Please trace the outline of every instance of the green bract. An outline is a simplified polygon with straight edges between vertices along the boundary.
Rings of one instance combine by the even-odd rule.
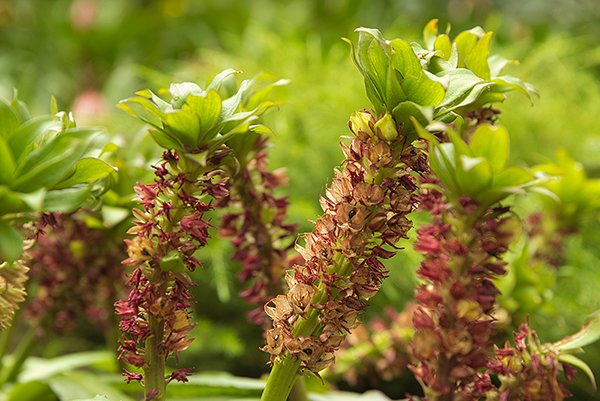
[[[523,188],[534,183],[534,175],[528,170],[520,167],[506,166],[509,149],[509,138],[506,129],[502,127],[485,124],[478,126],[468,144],[451,127],[436,124],[429,127],[433,130],[444,130],[452,141],[441,144],[437,137],[426,131],[415,122],[420,135],[430,143],[429,155],[431,168],[442,184],[444,192],[450,200],[455,201],[462,196],[467,196],[477,201],[483,206],[488,206],[499,201],[512,194],[522,192]]]
[[[21,255],[22,238],[18,231],[9,224],[11,219],[20,218],[23,213],[44,211],[49,212],[69,212],[78,208],[92,193],[95,183],[105,178],[114,171],[113,167],[98,158],[104,141],[101,131],[95,128],[77,128],[71,116],[64,112],[32,118],[23,103],[15,99],[10,103],[0,100],[0,213],[4,220],[0,221],[0,257],[4,260],[13,261]]]
[[[226,85],[238,71],[228,69],[217,75],[204,89],[194,83],[187,82],[170,85],[166,100],[149,90],[138,91],[136,96],[122,101],[118,106],[128,113],[152,126],[150,133],[160,147],[194,153],[201,150],[214,149],[233,138],[237,134],[251,131],[263,132],[268,128],[256,123],[257,117],[276,104],[266,99],[273,87],[287,83],[281,80],[260,86],[261,77],[243,81],[232,95],[224,94]]]
[[[489,55],[491,32],[486,33],[479,27],[459,33],[453,43],[447,33],[438,35],[437,20],[431,20],[424,30],[425,46],[400,39],[386,40],[378,29],[358,28],[359,37],[356,49],[350,41],[345,40],[352,45],[355,63],[363,75],[367,94],[379,116],[390,112],[398,124],[404,124],[407,134],[415,133],[409,120],[413,118],[423,125],[434,119],[449,123],[462,118],[466,113],[504,100],[508,92],[516,90],[524,94],[531,99],[535,94],[533,87],[517,78],[501,74],[502,70],[510,61],[496,55]]]

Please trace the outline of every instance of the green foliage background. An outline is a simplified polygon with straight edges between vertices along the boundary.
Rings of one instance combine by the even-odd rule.
[[[440,18],[440,28],[450,21],[453,33],[478,25],[494,32],[494,52],[522,61],[509,72],[531,82],[542,95],[532,108],[526,98],[515,95],[503,105],[501,120],[510,130],[512,162],[526,164],[546,162],[561,148],[583,163],[590,176],[600,176],[600,129],[596,121],[600,107],[600,5],[594,0],[426,0],[422,1],[324,0],[243,1],[227,0],[58,0],[54,1],[0,0],[0,96],[11,97],[14,87],[35,112],[47,112],[50,96],[55,95],[61,109],[74,107],[78,121],[106,125],[123,145],[136,143],[141,127],[113,106],[140,88],[158,89],[178,80],[203,81],[224,68],[241,69],[245,79],[262,70],[292,83],[280,91],[285,102],[278,111],[271,111],[266,120],[275,131],[270,159],[273,168],[286,166],[289,174],[290,220],[299,223],[302,231],[311,230],[308,221],[319,215],[318,199],[342,156],[337,145],[352,111],[368,106],[361,78],[350,58],[348,47],[339,37],[354,37],[353,29],[359,26],[378,27],[386,36],[420,39],[422,26],[432,18]],[[266,370],[265,357],[259,350],[261,331],[246,324],[243,315],[247,308],[237,295],[236,267],[229,263],[227,243],[216,241],[205,250],[206,270],[196,273],[200,285],[196,288],[198,325],[192,350],[181,356],[200,369],[228,370],[241,375],[257,376]],[[590,216],[581,234],[572,238],[567,245],[567,265],[557,273],[551,301],[542,307],[542,314],[531,317],[532,325],[540,330],[542,340],[551,341],[576,330],[590,312],[600,308],[600,227],[596,216]],[[400,309],[412,296],[417,256],[409,251],[394,260],[390,277],[369,312],[372,317],[390,304]],[[129,148],[125,156],[132,165],[141,165],[157,156],[150,151],[138,152]],[[596,345],[584,356],[596,373],[600,372],[600,346]],[[45,351],[47,357],[72,348],[59,338]],[[589,386],[581,382],[578,399],[590,399]],[[97,108],[93,114],[82,112],[81,101],[87,99],[87,106]],[[521,205],[522,210],[534,210],[540,206],[534,202]]]

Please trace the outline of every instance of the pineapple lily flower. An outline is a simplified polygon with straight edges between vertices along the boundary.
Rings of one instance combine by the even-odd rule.
[[[188,347],[192,340],[188,334],[194,326],[190,319],[192,301],[189,289],[194,284],[188,273],[202,265],[194,253],[208,241],[210,225],[204,214],[212,208],[212,199],[218,203],[228,196],[226,166],[237,164],[227,143],[236,139],[242,142],[253,140],[252,131],[264,131],[266,127],[256,122],[259,116],[275,104],[264,99],[264,92],[254,97],[256,81],[243,81],[236,93],[229,96],[219,94],[224,82],[238,73],[233,70],[225,70],[214,78],[204,89],[193,83],[172,84],[169,90],[169,98],[165,100],[148,90],[138,92],[136,96],[121,102],[120,107],[135,117],[150,125],[150,134],[158,145],[165,149],[161,162],[154,166],[155,179],[153,184],[138,184],[135,189],[140,208],[134,209],[135,225],[129,230],[134,237],[126,241],[129,257],[123,262],[135,268],[129,278],[130,292],[127,300],[118,301],[115,305],[116,312],[121,318],[120,326],[123,333],[120,348],[121,357],[130,364],[143,370],[143,374],[137,371],[124,373],[127,381],[143,380],[146,399],[164,400],[166,384],[172,380],[186,381],[191,369],[178,369],[168,376],[166,372],[166,360]]]

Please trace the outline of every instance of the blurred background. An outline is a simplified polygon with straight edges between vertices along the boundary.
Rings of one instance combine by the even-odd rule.
[[[515,94],[502,105],[501,120],[512,134],[512,162],[531,165],[549,161],[560,148],[582,163],[590,177],[600,177],[600,32],[600,3],[596,0],[389,0],[283,0],[279,1],[189,0],[58,0],[52,1],[0,0],[0,97],[11,98],[14,91],[37,113],[49,112],[51,95],[56,97],[60,109],[71,109],[80,124],[101,124],[126,146],[143,128],[114,106],[140,88],[158,89],[178,80],[203,83],[224,68],[242,69],[244,79],[263,71],[292,82],[280,92],[284,104],[266,117],[274,132],[270,160],[272,168],[286,166],[289,174],[290,219],[304,231],[312,229],[308,221],[319,215],[318,199],[342,156],[337,144],[352,111],[368,107],[361,77],[351,60],[348,45],[340,40],[341,36],[355,39],[354,28],[362,26],[379,28],[387,38],[421,39],[422,28],[431,18],[439,18],[441,31],[449,23],[454,33],[479,25],[494,33],[493,52],[521,62],[509,72],[532,83],[541,95],[533,104]],[[241,300],[235,275],[239,266],[231,265],[226,241],[215,241],[205,250],[206,269],[195,273],[200,284],[196,289],[198,325],[191,351],[180,357],[198,370],[226,370],[239,375],[256,377],[267,371],[266,358],[258,349],[261,344],[261,330],[246,323],[244,313],[250,308]],[[600,227],[594,214],[579,222],[578,234],[568,237],[563,266],[546,274],[542,288],[528,298],[527,292],[515,298],[536,313],[529,319],[544,341],[553,341],[576,330],[591,312],[600,308]],[[401,311],[413,293],[418,256],[408,250],[390,264],[391,276],[374,300],[365,320],[380,315],[387,306]],[[86,345],[55,337],[53,345],[45,348],[45,356],[57,355],[72,348],[94,346],[94,335]],[[391,396],[401,396],[412,384],[379,383]],[[600,372],[600,345],[584,355],[596,373]],[[581,400],[594,399],[589,385],[582,381],[575,389]],[[532,201],[519,205],[520,210],[534,212],[540,204]],[[157,157],[150,150],[145,159]]]

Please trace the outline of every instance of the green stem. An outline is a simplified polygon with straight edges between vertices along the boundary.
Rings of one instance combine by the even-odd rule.
[[[13,354],[13,358],[10,364],[3,369],[0,374],[0,386],[4,385],[5,383],[14,381],[16,378],[23,364],[37,343],[36,338],[37,326],[29,328],[20,342]]]
[[[165,401],[166,382],[165,377],[165,355],[160,349],[164,322],[158,320],[149,314],[149,326],[152,334],[147,338],[145,345],[145,352],[146,350],[144,369],[144,387],[146,399],[153,390],[157,392],[153,400],[158,401]]]
[[[308,394],[304,378],[305,377],[299,376],[293,386],[289,397],[289,401],[309,401]]]
[[[286,401],[296,380],[298,371],[300,367],[300,360],[290,356],[286,356],[277,359],[274,364],[261,397],[260,401]]]

